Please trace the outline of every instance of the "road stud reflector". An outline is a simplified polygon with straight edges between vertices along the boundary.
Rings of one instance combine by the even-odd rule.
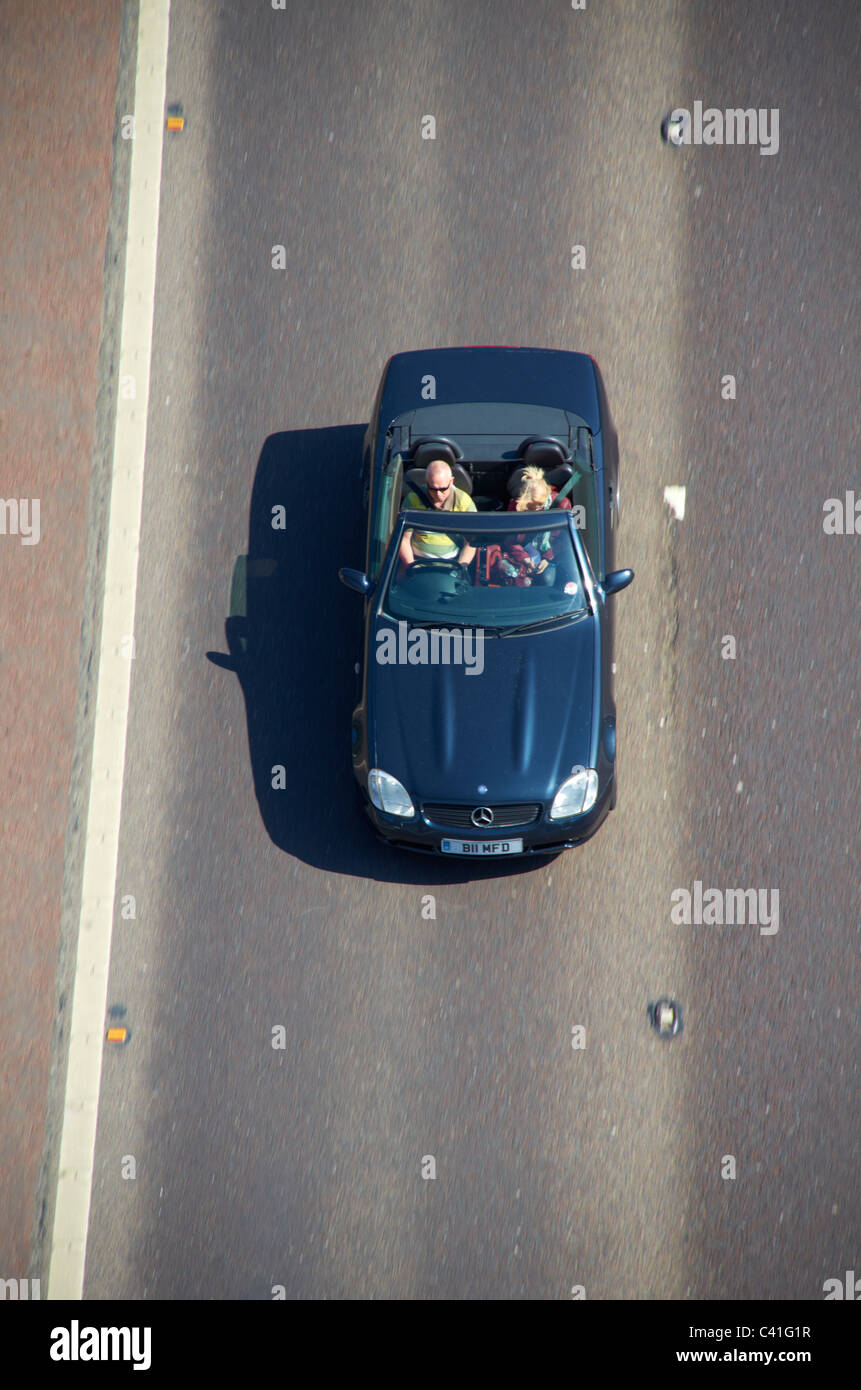
[[[662,1039],[667,1040],[676,1036],[682,1029],[682,1018],[681,1009],[677,1001],[667,998],[662,998],[649,1007],[648,1011],[650,1020],[655,1031]]]

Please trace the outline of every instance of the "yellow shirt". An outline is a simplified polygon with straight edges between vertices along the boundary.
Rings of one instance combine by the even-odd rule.
[[[413,530],[411,540],[414,553],[432,558],[443,558],[458,552],[460,548],[455,540],[441,532],[430,532]],[[462,490],[455,488],[453,503],[450,511],[455,512],[468,512],[477,510],[472,498]],[[417,494],[411,491],[405,497],[404,510],[437,510],[428,507]]]

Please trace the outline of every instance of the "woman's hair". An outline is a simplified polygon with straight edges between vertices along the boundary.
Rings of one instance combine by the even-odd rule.
[[[530,502],[538,502],[545,503],[551,494],[551,490],[542,469],[536,466],[529,466],[524,469],[521,479],[520,488],[515,505],[515,510],[520,511],[526,510]]]

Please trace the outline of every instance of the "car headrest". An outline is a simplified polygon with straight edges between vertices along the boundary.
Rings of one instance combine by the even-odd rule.
[[[536,466],[546,470],[553,469],[566,462],[568,458],[568,452],[565,446],[559,441],[550,438],[537,440],[527,441],[523,447],[522,460],[524,466]]]
[[[544,474],[546,480],[552,488],[561,489],[574,473],[574,467],[569,463],[563,463],[546,470]],[[523,464],[514,470],[507,482],[507,488],[510,496],[515,497],[519,494],[522,483],[523,475],[527,466],[536,466],[531,464]]]
[[[456,462],[452,467],[453,478],[456,487],[464,491],[471,496],[473,489],[472,479],[464,467]]]
[[[424,440],[415,445],[410,462],[414,468],[426,468],[433,460],[442,459],[453,467],[462,456],[461,450],[451,441],[445,440]]]
[[[455,462],[451,466],[455,487],[465,492],[471,496],[473,487],[471,478],[464,468],[459,464]],[[405,497],[411,485],[416,484],[423,487],[426,482],[426,468],[411,467],[404,474],[402,494]]]
[[[546,480],[552,488],[561,489],[569,480],[575,471],[573,465],[569,463],[565,463],[555,468],[548,470],[545,474]]]

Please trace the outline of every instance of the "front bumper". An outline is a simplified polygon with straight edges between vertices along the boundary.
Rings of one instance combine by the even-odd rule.
[[[522,839],[523,852],[508,856],[487,855],[485,862],[498,862],[499,858],[522,859],[531,855],[550,855],[581,845],[598,830],[615,804],[615,779],[614,775],[602,787],[595,805],[586,814],[563,821],[550,821],[549,806],[543,807],[539,818],[523,826],[510,825],[483,833],[474,829],[456,828],[429,821],[423,816],[421,799],[417,816],[409,820],[395,817],[379,810],[371,804],[359,783],[365,811],[379,837],[393,847],[441,856],[454,861],[471,861],[471,856],[443,853],[441,846],[443,839],[462,840],[478,843],[514,839]]]

